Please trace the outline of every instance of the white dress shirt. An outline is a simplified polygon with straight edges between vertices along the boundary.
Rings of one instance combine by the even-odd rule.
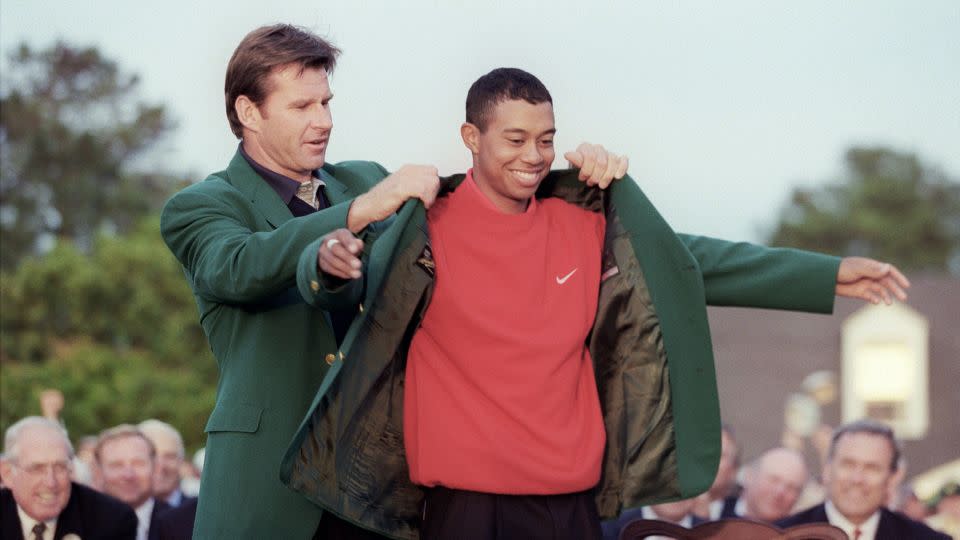
[[[880,518],[880,510],[875,511],[868,519],[858,526],[849,521],[829,500],[825,502],[825,510],[829,523],[843,530],[851,540],[875,540]],[[860,532],[859,538],[855,536],[854,531],[859,528]]]
[[[139,507],[135,509],[138,520],[137,533],[136,540],[147,540],[151,518],[155,502],[153,498],[151,497]]]
[[[24,540],[34,540],[34,535],[32,531],[33,527],[39,522],[31,517],[17,504],[17,509],[22,529],[24,536]],[[53,520],[45,521],[46,528],[43,534],[43,540],[51,540],[53,539],[56,527],[57,520],[55,517]]]

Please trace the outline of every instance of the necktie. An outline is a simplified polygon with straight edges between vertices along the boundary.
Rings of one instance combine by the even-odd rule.
[[[854,529],[853,534],[853,540],[859,540],[862,534],[862,532],[858,527]]]
[[[33,535],[34,540],[43,540],[43,535],[47,528],[46,523],[42,522],[37,522],[39,523],[35,524],[31,530],[34,536]]]
[[[316,180],[311,178],[310,180],[301,183],[296,194],[297,197],[313,207],[314,209],[318,209],[318,202],[317,189],[318,185]]]

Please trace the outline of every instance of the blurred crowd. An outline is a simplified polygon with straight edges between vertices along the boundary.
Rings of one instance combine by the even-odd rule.
[[[187,460],[181,434],[174,426],[155,419],[109,427],[97,435],[78,437],[75,449],[59,416],[63,406],[63,396],[55,390],[42,393],[41,415],[24,418],[7,428],[0,467],[0,513],[0,538],[53,539],[69,533],[85,538],[187,539],[191,537],[204,454],[202,448]],[[637,519],[655,519],[689,527],[724,518],[744,518],[785,528],[803,523],[826,522],[843,529],[852,540],[881,540],[885,538],[960,538],[960,484],[947,481],[935,496],[921,501],[904,480],[905,459],[891,429],[874,421],[859,421],[828,430],[813,438],[820,462],[818,471],[809,469],[804,457],[796,448],[778,447],[767,450],[748,463],[741,463],[741,451],[732,428],[724,425],[718,471],[712,486],[700,497],[627,510],[617,519],[603,523],[605,539],[618,539],[625,525]]]
[[[176,427],[156,419],[148,419],[136,424],[123,424],[106,428],[100,434],[79,436],[74,446],[59,416],[64,404],[62,393],[49,389],[40,396],[42,416],[30,416],[16,422],[6,430],[0,469],[0,539],[54,539],[72,534],[80,538],[104,538],[150,540],[191,539],[204,456],[203,448],[187,459],[181,434]]]
[[[882,423],[864,420],[821,431],[812,439],[819,458],[819,470],[810,470],[802,454],[795,447],[777,447],[766,450],[749,463],[741,464],[739,446],[731,426],[724,425],[722,432],[722,448],[717,474],[710,490],[695,498],[627,510],[617,519],[603,523],[604,539],[615,540],[627,524],[638,519],[654,519],[678,524],[687,528],[719,519],[737,518],[766,523],[783,528],[810,523],[828,523],[842,529],[850,539],[859,540],[960,538],[960,485],[955,481],[947,481],[935,496],[924,500],[919,499],[905,479],[905,459],[891,429]]]

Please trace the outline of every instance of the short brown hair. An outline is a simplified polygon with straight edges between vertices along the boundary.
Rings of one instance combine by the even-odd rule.
[[[150,459],[156,459],[156,448],[152,441],[141,431],[136,426],[129,424],[120,424],[120,425],[107,429],[100,433],[94,451],[94,455],[97,463],[101,463],[102,457],[102,449],[105,444],[110,441],[125,438],[140,438],[145,441],[149,449]]]
[[[328,73],[333,72],[340,50],[331,43],[303,28],[288,24],[278,24],[258,28],[247,34],[237,47],[228,64],[225,80],[225,99],[226,111],[231,130],[237,138],[242,138],[242,126],[234,106],[238,96],[245,95],[258,106],[262,104],[270,90],[265,83],[271,72],[276,68],[292,64],[298,66],[301,72],[305,69],[322,68]]]

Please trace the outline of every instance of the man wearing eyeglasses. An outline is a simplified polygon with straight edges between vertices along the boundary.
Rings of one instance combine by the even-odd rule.
[[[119,540],[136,538],[137,519],[132,509],[118,500],[71,481],[73,450],[67,434],[61,425],[46,418],[34,416],[25,418],[8,427],[4,440],[4,451],[0,466],[0,471],[5,489],[0,490],[0,540],[45,540],[60,539],[69,533],[85,539]]]

